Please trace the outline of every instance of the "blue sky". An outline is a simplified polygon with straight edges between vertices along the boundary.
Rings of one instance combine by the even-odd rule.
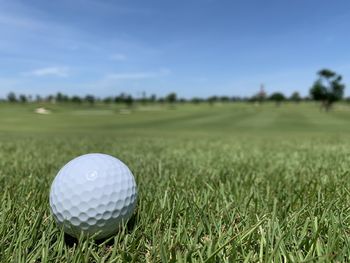
[[[149,95],[154,93],[161,96],[173,91],[183,97],[219,95],[250,96],[257,92],[262,82],[267,92],[282,91],[289,96],[294,90],[306,95],[316,76],[316,72],[323,67],[330,68],[342,74],[348,87],[346,94],[350,95],[350,0],[327,1],[323,0],[174,0],[64,0],[57,1],[37,0],[0,0],[0,96],[4,97],[10,90],[17,93],[46,95],[60,91],[71,95],[75,94],[82,95],[89,93],[101,96],[114,95],[125,92],[138,96],[144,91]]]

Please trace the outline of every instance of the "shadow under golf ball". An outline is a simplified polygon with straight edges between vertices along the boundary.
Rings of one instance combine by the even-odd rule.
[[[125,225],[120,227],[118,231],[113,235],[110,236],[106,238],[98,239],[89,238],[88,236],[83,236],[79,239],[74,237],[66,233],[64,233],[64,240],[65,244],[69,247],[73,247],[73,246],[78,244],[80,239],[83,240],[89,239],[93,241],[98,245],[106,242],[106,245],[112,245],[114,244],[116,239],[114,237],[118,235],[119,234],[124,232],[125,234],[130,233],[135,229],[137,222],[137,214],[133,214],[131,218],[129,219]]]

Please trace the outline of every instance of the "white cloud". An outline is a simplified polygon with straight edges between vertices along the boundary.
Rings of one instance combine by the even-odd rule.
[[[69,75],[68,71],[70,70],[66,67],[48,67],[44,68],[36,69],[32,71],[25,74],[26,75],[34,76],[39,77],[49,76],[62,77],[68,77]]]
[[[122,80],[130,80],[143,79],[152,78],[156,77],[156,74],[151,72],[137,72],[133,73],[118,73],[108,74],[105,78],[105,79]]]
[[[122,61],[126,60],[127,59],[126,55],[119,53],[115,53],[117,54],[113,54],[110,58],[111,60]]]
[[[162,70],[151,72],[143,72],[123,73],[115,73],[109,74],[106,76],[105,77],[106,80],[132,80],[145,79],[161,77],[168,75],[172,72],[171,71],[167,69],[160,69]]]
[[[109,92],[117,87],[121,89],[126,89],[130,91],[137,88],[137,89],[142,88],[146,81],[159,81],[163,78],[168,76],[172,72],[168,69],[158,69],[160,70],[152,71],[129,72],[117,73],[113,73],[107,74],[103,76],[99,79],[95,81],[84,84],[84,88],[88,88],[93,91],[97,90],[102,91]]]

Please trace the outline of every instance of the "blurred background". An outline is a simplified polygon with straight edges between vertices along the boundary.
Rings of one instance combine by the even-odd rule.
[[[346,33],[350,25],[350,2],[338,0],[333,3],[315,0],[286,2],[274,0],[264,1],[193,0],[185,1],[114,1],[102,0],[53,1],[34,0],[29,2],[20,0],[8,1],[1,0],[0,21],[0,78],[1,118],[0,131],[41,130],[45,132],[63,130],[73,127],[81,131],[86,131],[86,126],[103,131],[113,130],[120,131],[129,127],[160,127],[173,132],[174,127],[209,132],[213,130],[235,132],[257,128],[264,130],[307,130],[316,131],[333,129],[338,130],[347,128],[350,94],[346,87],[349,77],[350,68],[348,47],[350,43],[350,35]],[[35,115],[51,115],[46,119]]]

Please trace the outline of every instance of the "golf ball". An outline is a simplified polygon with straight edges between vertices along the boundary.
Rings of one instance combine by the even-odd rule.
[[[92,153],[77,157],[69,162],[59,171],[52,184],[50,192],[50,207],[54,218],[59,227],[63,228],[64,232],[74,237],[79,237],[81,233],[91,236],[92,234],[97,239],[105,238],[110,236],[118,231],[120,224],[130,218],[133,213],[136,204],[137,194],[136,184],[133,175],[127,166],[122,162],[116,158],[109,155],[97,153]]]

